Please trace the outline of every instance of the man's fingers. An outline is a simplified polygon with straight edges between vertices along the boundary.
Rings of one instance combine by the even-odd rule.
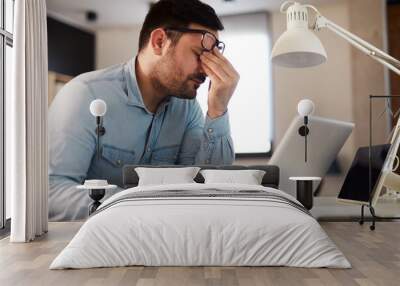
[[[227,81],[231,78],[221,66],[222,65],[220,65],[214,61],[210,60],[209,58],[205,56],[201,56],[202,63],[208,67],[210,69],[216,74],[217,74],[220,79],[224,81]]]
[[[215,55],[210,52],[205,52],[201,54],[203,55],[202,56],[206,59],[207,59],[212,62],[219,66],[223,67],[225,64],[226,63]],[[227,74],[229,75],[228,72]],[[225,72],[227,72],[226,70]]]
[[[211,61],[212,61],[216,64],[221,67],[228,76],[233,79],[237,77],[238,75],[236,71],[230,62],[219,52],[217,48],[214,48],[214,49],[213,53],[209,52],[207,52],[203,53],[204,56]]]
[[[215,81],[217,80],[221,81],[221,80],[215,72],[205,64],[203,62],[202,67],[206,73],[210,78],[211,81]]]
[[[214,48],[213,54],[223,62],[225,63],[224,68],[225,66],[225,69],[228,73],[233,79],[237,79],[239,78],[239,74],[238,73],[233,66],[229,60],[225,57],[223,55],[217,48]]]
[[[215,47],[212,52],[213,56],[214,55],[222,61],[229,65],[230,65],[230,63],[227,59],[227,58],[223,56],[223,55],[219,50],[219,49]]]

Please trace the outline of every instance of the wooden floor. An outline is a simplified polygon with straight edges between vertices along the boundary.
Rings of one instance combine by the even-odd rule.
[[[376,231],[369,231],[369,224],[361,226],[354,222],[323,222],[321,224],[331,238],[343,252],[352,264],[353,268],[348,270],[334,269],[314,269],[279,267],[137,267],[107,268],[83,270],[48,270],[49,265],[54,258],[59,253],[80,227],[82,223],[51,223],[48,235],[32,243],[26,244],[10,244],[7,238],[0,241],[0,286],[35,285],[66,285],[70,286],[81,285],[131,285],[142,286],[165,285],[169,286],[190,285],[225,285],[229,286],[240,285],[252,285],[256,286],[267,285],[344,285],[348,286],[355,285],[369,286],[374,285],[388,286],[393,285],[400,285],[400,222],[378,222]]]

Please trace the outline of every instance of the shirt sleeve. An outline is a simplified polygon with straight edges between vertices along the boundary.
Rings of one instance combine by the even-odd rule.
[[[228,111],[218,118],[212,119],[207,116],[205,118],[197,101],[195,101],[187,129],[186,129],[178,160],[178,164],[189,165],[200,165],[204,164],[221,165],[229,165],[234,162],[235,156],[233,141],[231,137]]]
[[[88,191],[76,189],[78,185],[82,184],[86,177],[92,158],[95,154],[96,140],[95,127],[95,118],[90,114],[89,107],[91,102],[94,98],[91,94],[90,90],[84,82],[73,80],[65,86],[57,95],[51,105],[49,112],[49,218],[54,221],[83,219],[88,216],[88,206],[91,202],[87,192]],[[112,192],[107,192],[108,197]]]

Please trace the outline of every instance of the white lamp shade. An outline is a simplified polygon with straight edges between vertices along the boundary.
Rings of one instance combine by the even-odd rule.
[[[271,54],[272,63],[280,66],[292,68],[304,68],[319,65],[323,63],[327,60],[327,54],[321,42],[315,34],[307,28],[291,28],[281,35],[281,36],[275,44]]]
[[[107,106],[104,100],[98,99],[94,100],[93,100],[90,105],[90,111],[92,115],[97,117],[98,116],[104,116],[107,110]]]
[[[311,100],[307,99],[304,99],[299,102],[297,107],[298,111],[299,114],[304,117],[304,116],[308,116],[312,114],[314,112],[315,106],[313,102]]]
[[[314,66],[324,63],[328,57],[322,44],[318,38],[309,28],[308,6],[292,1],[285,1],[281,7],[281,12],[286,13],[287,31],[282,34],[275,44],[271,55],[272,63],[280,66],[292,68],[302,68]],[[286,10],[287,4],[289,6]]]

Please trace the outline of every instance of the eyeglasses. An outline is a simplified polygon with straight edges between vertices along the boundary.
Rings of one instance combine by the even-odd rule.
[[[201,42],[203,49],[204,49],[210,52],[215,48],[213,47],[217,47],[221,54],[222,53],[223,53],[225,48],[225,44],[221,41],[220,41],[211,33],[205,30],[198,29],[180,28],[165,28],[166,31],[172,31],[184,33],[195,33],[202,34],[202,38]]]

